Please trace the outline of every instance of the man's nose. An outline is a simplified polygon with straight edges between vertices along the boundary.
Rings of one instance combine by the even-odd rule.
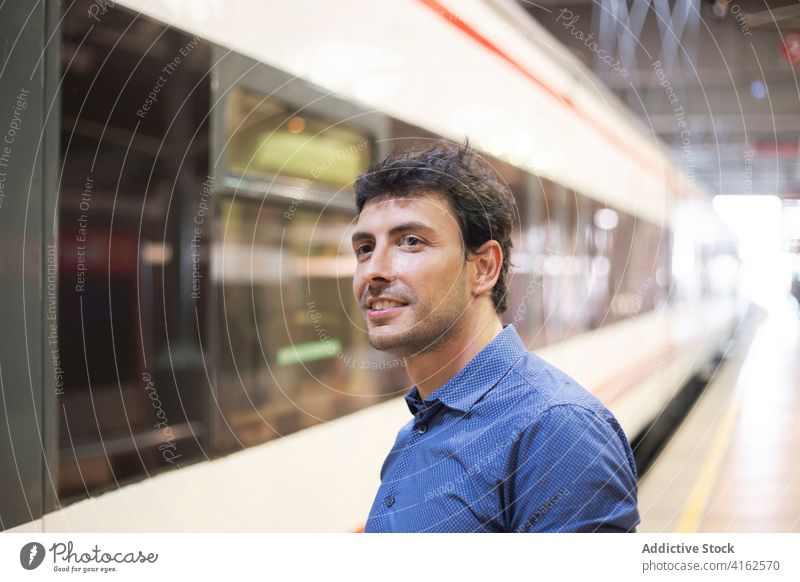
[[[386,244],[380,246],[376,246],[368,259],[364,276],[368,284],[372,284],[389,282],[395,279],[394,264],[392,248]]]

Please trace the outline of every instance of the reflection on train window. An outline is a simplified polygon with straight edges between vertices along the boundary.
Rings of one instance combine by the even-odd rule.
[[[646,312],[665,302],[668,295],[668,232],[644,220],[638,219],[620,210],[610,208],[592,199],[543,178],[536,182],[536,191],[530,193],[517,255],[515,278],[519,280],[511,285],[510,313],[505,314],[503,322],[514,322],[529,347],[535,348],[554,343],[595,328]],[[523,293],[521,283],[527,284]]]
[[[332,122],[305,110],[299,110],[258,93],[238,87],[232,90],[228,98],[227,118],[229,168],[240,175],[270,179],[275,176],[301,178],[340,187],[349,187],[360,172],[368,166],[370,161],[370,140],[350,127]]]
[[[86,17],[89,1],[80,1],[65,9],[62,55],[61,128],[59,191],[58,329],[63,388],[58,401],[58,497],[61,504],[204,457],[207,434],[207,387],[197,335],[206,331],[203,302],[190,299],[191,280],[186,277],[193,224],[184,218],[194,216],[208,171],[208,131],[210,46],[205,42],[117,7],[109,7],[99,28]],[[182,55],[181,65],[169,71],[168,97],[148,103],[148,95],[171,55]],[[199,266],[205,270],[205,234],[197,242],[203,258]]]
[[[353,214],[309,209],[287,203],[265,203],[240,197],[223,201],[219,207],[213,274],[218,296],[218,326],[220,333],[218,364],[218,399],[223,417],[218,428],[221,448],[230,450],[263,442],[374,404],[389,397],[403,395],[408,383],[400,360],[370,349],[363,324],[351,287],[355,263],[348,241]]]

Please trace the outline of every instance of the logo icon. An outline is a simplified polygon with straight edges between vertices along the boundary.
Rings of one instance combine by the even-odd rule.
[[[20,562],[23,568],[27,570],[32,570],[41,565],[45,557],[45,549],[43,545],[37,542],[30,542],[23,546],[20,552]]]

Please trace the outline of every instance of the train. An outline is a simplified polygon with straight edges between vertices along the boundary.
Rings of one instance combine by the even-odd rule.
[[[403,398],[410,388],[403,361],[370,348],[350,285],[356,264],[348,240],[356,218],[352,181],[374,161],[391,152],[468,139],[513,194],[517,205],[506,323],[514,325],[529,348],[573,377],[613,410],[631,441],[644,434],[685,384],[713,364],[741,319],[735,238],[712,211],[706,191],[678,166],[666,147],[574,56],[512,0],[403,0],[392,2],[280,0],[225,3],[212,0],[77,0],[47,4],[52,93],[46,148],[53,147],[54,188],[46,228],[53,238],[42,251],[54,284],[44,286],[53,323],[45,359],[44,438],[40,444],[42,513],[3,522],[8,531],[104,532],[356,532],[363,526],[379,482],[380,465],[409,414]]]

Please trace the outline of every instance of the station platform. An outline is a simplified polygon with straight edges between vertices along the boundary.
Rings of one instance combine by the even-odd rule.
[[[639,532],[800,532],[800,364],[800,322],[796,313],[787,307],[785,311],[767,313],[741,331],[726,358],[675,434],[639,484],[639,505],[642,521]]]

